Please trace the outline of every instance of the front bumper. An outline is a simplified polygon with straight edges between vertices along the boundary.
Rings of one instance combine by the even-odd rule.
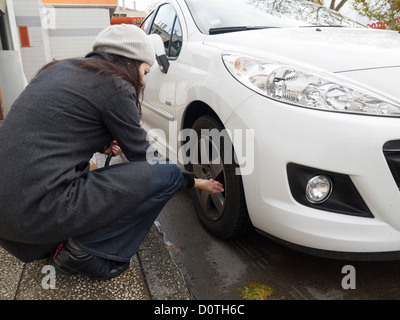
[[[363,253],[400,251],[400,192],[383,153],[383,147],[387,141],[400,140],[400,119],[348,114],[314,110],[283,104],[255,94],[234,112],[225,124],[227,129],[254,129],[254,155],[245,155],[254,158],[254,168],[251,173],[242,176],[249,214],[254,226],[264,232],[284,241],[304,247],[327,251]],[[349,177],[373,217],[365,217],[322,210],[304,205],[295,200],[290,190],[287,167],[290,163],[344,175]]]

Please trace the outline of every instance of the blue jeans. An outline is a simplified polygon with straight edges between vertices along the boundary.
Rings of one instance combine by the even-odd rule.
[[[165,205],[179,190],[182,184],[183,178],[181,171],[175,164],[167,163],[156,163],[153,168],[153,172],[151,182],[146,195],[143,201],[134,211],[127,214],[113,223],[83,235],[70,239],[73,245],[86,252],[106,259],[123,262],[129,262],[131,258],[136,252],[146,236],[155,220]],[[118,206],[118,202],[114,205]]]

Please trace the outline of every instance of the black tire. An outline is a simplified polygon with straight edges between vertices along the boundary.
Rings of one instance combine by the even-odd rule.
[[[215,236],[222,239],[229,239],[246,235],[253,229],[251,222],[248,215],[241,176],[234,173],[237,166],[234,161],[233,147],[229,139],[220,134],[216,136],[210,135],[202,135],[202,129],[206,129],[210,130],[217,129],[217,132],[221,132],[224,128],[220,123],[210,116],[202,116],[195,121],[192,128],[197,134],[197,162],[193,161],[186,166],[187,170],[194,172],[196,177],[202,179],[208,179],[212,178],[218,181],[224,185],[224,192],[216,195],[210,195],[209,193],[193,188],[191,191],[194,204],[200,221],[207,231]],[[205,148],[208,148],[208,159],[210,163],[205,163],[200,161],[202,153],[204,156],[207,152]],[[225,153],[225,148],[231,148],[232,152]],[[214,159],[216,163],[211,162],[213,154],[217,156]],[[218,156],[222,161],[218,164],[217,160]],[[224,159],[225,156],[230,159]]]

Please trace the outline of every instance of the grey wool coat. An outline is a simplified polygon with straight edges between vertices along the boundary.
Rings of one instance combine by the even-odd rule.
[[[122,79],[106,81],[94,72],[77,67],[82,59],[71,59],[59,62],[41,72],[30,83],[14,103],[4,122],[0,127],[0,245],[25,263],[38,259],[68,238],[80,235],[105,225],[132,211],[143,200],[150,182],[152,173],[152,165],[145,160],[149,145],[146,139],[146,133],[140,125],[139,113],[136,104],[136,93],[133,87]],[[129,162],[89,172],[89,161],[93,154],[116,139]],[[98,53],[87,59],[107,58],[106,54]]]

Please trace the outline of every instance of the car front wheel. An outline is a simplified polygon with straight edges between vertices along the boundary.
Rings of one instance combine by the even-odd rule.
[[[222,133],[224,128],[220,123],[210,116],[202,116],[196,120],[192,128],[196,133],[197,145],[195,149],[197,154],[187,166],[188,170],[193,172],[196,178],[203,179],[213,179],[218,181],[224,185],[224,192],[216,194],[212,194],[198,189],[191,189],[192,196],[199,219],[204,227],[211,233],[216,236],[223,239],[227,239],[246,235],[252,230],[252,226],[247,211],[241,176],[236,174],[237,165],[234,160],[234,152],[232,144],[228,136]]]

